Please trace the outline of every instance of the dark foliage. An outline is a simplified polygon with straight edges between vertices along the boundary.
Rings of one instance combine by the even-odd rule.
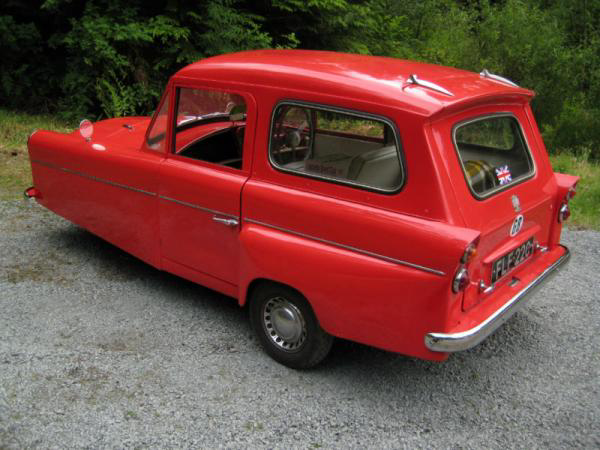
[[[58,113],[64,115],[101,117],[151,113],[170,74],[186,64],[208,56],[245,49],[276,47],[326,49],[420,60],[478,71],[485,67],[538,92],[534,107],[550,150],[571,149],[600,159],[600,0],[575,0],[568,2],[553,0],[421,0],[165,0],[153,2],[138,0],[52,0],[40,1],[6,0],[0,8],[0,104],[10,108]]]

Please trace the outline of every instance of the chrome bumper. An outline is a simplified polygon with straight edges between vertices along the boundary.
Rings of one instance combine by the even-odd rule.
[[[565,252],[559,259],[546,269],[539,276],[485,320],[474,328],[458,333],[428,333],[425,337],[425,344],[430,350],[440,352],[452,352],[465,350],[474,347],[490,335],[522,307],[526,304],[532,294],[563,267],[566,265],[570,258],[570,252],[568,248],[563,246]]]

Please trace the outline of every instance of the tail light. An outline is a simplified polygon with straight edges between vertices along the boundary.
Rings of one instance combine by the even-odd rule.
[[[559,223],[561,223],[569,218],[571,213],[570,214],[570,209],[568,205],[568,203],[563,203],[559,209],[558,220]]]
[[[452,285],[452,289],[454,293],[462,292],[468,285],[470,281],[470,277],[467,269],[463,266],[460,266],[454,278]]]
[[[576,188],[577,184],[572,185],[565,196],[565,198],[559,209],[558,216],[558,222],[561,223],[567,220],[570,216],[570,209],[568,203],[576,194]]]
[[[467,266],[475,257],[477,253],[477,248],[479,241],[479,237],[478,237],[473,241],[466,247],[464,252],[460,260],[460,264],[453,280],[452,287],[452,292],[457,293],[462,291],[470,284],[470,275],[468,271]]]
[[[462,264],[467,264],[472,261],[477,253],[477,247],[479,238],[477,238],[477,239],[468,245],[460,260]]]

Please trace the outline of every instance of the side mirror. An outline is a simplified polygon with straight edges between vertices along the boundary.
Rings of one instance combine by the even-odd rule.
[[[93,126],[92,122],[87,119],[85,119],[80,122],[79,127],[79,131],[81,135],[85,140],[89,142],[91,139],[93,132]]]

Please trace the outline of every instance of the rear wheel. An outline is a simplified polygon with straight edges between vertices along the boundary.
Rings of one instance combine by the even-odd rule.
[[[271,283],[262,285],[255,289],[250,300],[250,318],[253,329],[266,352],[275,360],[291,368],[302,369],[313,367],[323,360],[329,352],[334,338],[325,332],[319,325],[313,311],[306,299],[296,291],[284,285]]]

